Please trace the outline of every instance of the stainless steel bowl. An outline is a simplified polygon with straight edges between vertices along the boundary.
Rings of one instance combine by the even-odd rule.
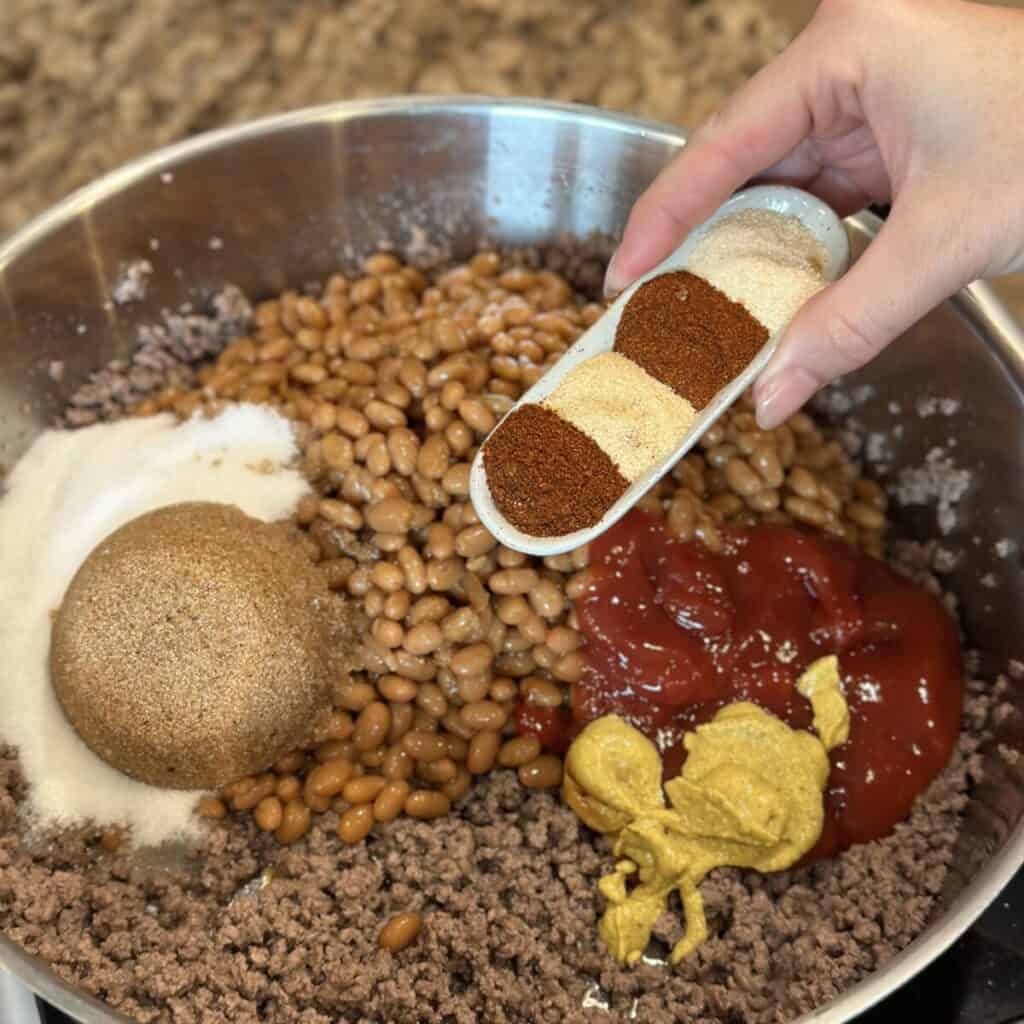
[[[634,199],[684,142],[673,129],[584,108],[517,101],[403,99],[324,106],[207,135],[140,160],[76,193],[0,247],[0,462],[10,465],[90,371],[130,349],[138,326],[185,302],[200,304],[227,280],[258,296],[326,275],[339,264],[370,253],[379,242],[443,241],[457,254],[483,235],[504,244],[545,244],[564,234],[619,233]],[[1017,557],[999,560],[991,550],[999,538],[1019,538],[1024,497],[1024,337],[986,286],[976,284],[930,315],[850,385],[872,385],[856,414],[868,430],[887,430],[898,418],[903,435],[890,438],[892,472],[921,462],[929,449],[957,432],[956,459],[975,471],[975,482],[960,506],[961,522],[946,543],[966,548],[967,556],[952,577],[970,641],[984,651],[984,669],[991,674],[1020,653],[1024,629],[1024,580]],[[971,803],[963,839],[940,910],[926,932],[888,965],[803,1021],[848,1021],[907,980],[953,943],[1024,862],[1024,777],[993,757],[988,777]],[[0,937],[0,963],[52,1003],[88,1024],[111,1024],[124,1018],[60,981],[46,966]],[[111,304],[111,291],[123,262],[148,258],[155,269],[145,300],[125,307]],[[924,393],[959,398],[964,410],[954,418],[914,416],[913,400]],[[863,214],[848,221],[855,250],[862,249],[879,224]],[[933,514],[906,515],[902,525],[911,536],[935,536]],[[51,360],[65,363],[59,384],[46,371]],[[979,582],[988,571],[1000,576],[995,590]],[[1020,726],[1006,741],[1024,747]],[[909,415],[894,416],[895,402]]]

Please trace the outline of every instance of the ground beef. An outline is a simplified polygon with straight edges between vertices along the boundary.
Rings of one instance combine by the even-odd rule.
[[[168,869],[125,853],[107,854],[89,837],[67,833],[30,845],[17,833],[16,806],[24,792],[13,751],[0,759],[0,930],[53,965],[58,974],[140,1021],[197,1024],[388,1022],[416,1024],[556,1024],[563,1021],[760,1024],[789,1020],[827,1001],[893,956],[925,927],[946,879],[969,789],[980,777],[979,745],[1000,712],[1004,684],[969,684],[963,732],[950,766],[919,800],[910,818],[886,839],[853,848],[830,862],[769,876],[731,869],[716,870],[702,887],[712,937],[677,969],[653,962],[622,970],[609,958],[596,933],[602,905],[594,884],[613,864],[606,841],[591,835],[555,796],[525,791],[511,773],[497,773],[475,785],[455,815],[430,824],[401,819],[356,847],[344,847],[335,836],[336,815],[324,815],[306,841],[286,849],[237,820],[214,826],[205,847]],[[377,948],[377,933],[392,913],[418,909],[427,920],[419,940],[396,957]],[[677,905],[656,927],[657,945],[665,950],[683,933]]]

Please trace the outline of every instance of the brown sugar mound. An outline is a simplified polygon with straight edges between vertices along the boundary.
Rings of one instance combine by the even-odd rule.
[[[95,549],[76,574],[54,623],[51,650],[51,674],[56,694],[70,722],[91,749],[113,767],[144,782],[168,788],[210,788],[262,770],[306,739],[322,713],[330,708],[331,682],[345,643],[339,643],[340,620],[331,621],[341,606],[287,526],[258,522],[232,506],[189,502],[147,513],[118,529]]]
[[[770,333],[744,306],[733,301],[702,278],[685,270],[656,276],[636,290],[623,310],[617,329],[614,349],[635,362],[698,409],[704,408],[722,388],[746,367],[768,339]]]
[[[593,525],[626,490],[628,483],[611,458],[595,441],[552,411],[537,405],[525,404],[506,418],[485,444],[484,463],[491,492],[497,507],[513,525],[532,537],[561,536]]]

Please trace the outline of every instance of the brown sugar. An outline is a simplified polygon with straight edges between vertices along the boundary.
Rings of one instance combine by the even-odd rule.
[[[536,404],[525,404],[506,417],[484,446],[484,464],[492,496],[499,511],[517,528],[533,537],[559,536],[592,526],[627,489],[628,483],[613,461],[594,440],[550,410]]]
[[[699,410],[705,407],[723,387],[746,367],[768,339],[770,333],[748,310],[700,277],[685,270],[660,275],[643,284],[632,296],[624,308],[616,333],[615,350],[628,357]]]
[[[141,781],[168,788],[210,788],[265,769],[280,756],[305,741],[331,703],[331,687],[346,649],[347,612],[287,526],[254,520],[235,507],[210,503],[185,503],[144,514],[113,533],[95,549],[75,575],[53,627],[50,669],[56,694],[70,722],[88,746],[109,765]]]

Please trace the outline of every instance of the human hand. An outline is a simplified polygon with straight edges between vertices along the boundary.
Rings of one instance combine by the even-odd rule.
[[[754,390],[759,423],[766,429],[779,424],[827,382],[866,363],[934,306],[973,279],[1024,269],[1024,13],[950,0],[824,0],[812,22],[781,56],[759,72],[690,142],[636,203],[606,277],[606,292],[615,293],[662,260],[737,188],[754,177],[809,189],[845,215],[874,202],[892,202],[891,214],[876,239],[844,277],[812,298],[794,318]]]

